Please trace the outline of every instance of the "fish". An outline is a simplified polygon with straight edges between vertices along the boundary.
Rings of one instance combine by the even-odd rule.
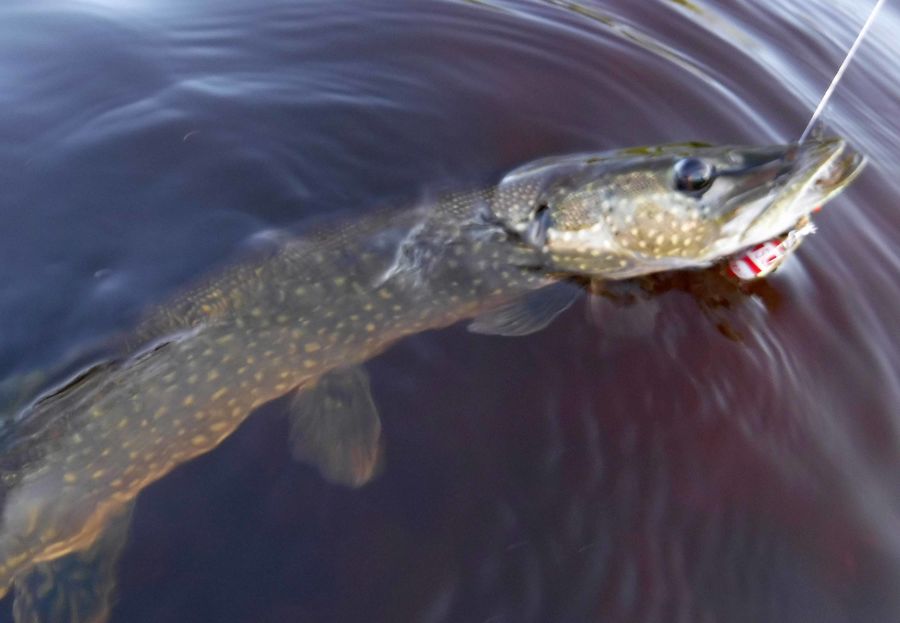
[[[116,560],[126,540],[131,508],[138,493],[177,466],[215,448],[261,405],[287,396],[292,457],[316,467],[326,479],[351,487],[360,487],[379,473],[383,451],[380,422],[363,364],[405,336],[470,319],[469,329],[477,333],[518,337],[542,330],[583,293],[573,279],[620,281],[664,271],[699,269],[782,233],[843,190],[861,172],[866,159],[839,137],[767,147],[722,147],[682,144],[550,157],[516,168],[485,189],[441,194],[403,208],[379,210],[296,235],[276,234],[254,254],[213,272],[149,311],[108,357],[41,393],[0,422],[0,596],[13,589],[15,621],[104,621],[114,598]]]

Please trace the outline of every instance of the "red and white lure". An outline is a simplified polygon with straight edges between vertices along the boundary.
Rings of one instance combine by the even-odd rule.
[[[804,238],[816,231],[815,225],[807,219],[805,223],[782,238],[777,238],[757,245],[731,258],[728,263],[728,270],[731,275],[743,280],[752,280],[765,277],[777,269],[786,259],[791,252],[796,249]]]
[[[817,230],[807,217],[802,220],[795,229],[791,231],[783,238],[777,238],[757,245],[731,258],[728,263],[728,272],[739,279],[746,280],[759,279],[770,274],[781,265],[792,251],[796,248],[803,239]],[[798,144],[802,144],[806,140],[856,51],[885,1],[877,0],[870,13],[828,87],[799,139]]]

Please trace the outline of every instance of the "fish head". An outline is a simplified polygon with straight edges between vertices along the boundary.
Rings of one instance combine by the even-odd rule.
[[[691,144],[629,149],[602,154],[566,156],[541,160],[511,172],[499,185],[494,206],[495,216],[525,244],[540,250],[544,270],[617,279],[667,270],[706,266],[755,244],[775,238],[794,227],[799,220],[840,192],[861,170],[866,160],[837,137],[803,143],[763,147],[713,147]]]

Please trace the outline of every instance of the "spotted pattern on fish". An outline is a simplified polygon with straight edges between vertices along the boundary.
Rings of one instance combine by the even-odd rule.
[[[328,370],[368,359],[404,335],[451,323],[546,283],[547,278],[519,265],[533,259],[533,250],[507,244],[505,235],[478,217],[490,193],[449,195],[438,208],[381,214],[286,243],[266,256],[232,266],[152,313],[132,334],[123,357],[35,404],[21,419],[30,423],[2,441],[3,515],[0,536],[0,587],[33,562],[89,546],[109,515],[175,466],[215,447],[258,406],[313,381]]]
[[[819,203],[852,177],[851,159],[840,176],[829,168],[839,147],[831,144],[812,166],[800,157],[789,162],[790,146],[763,153],[759,150],[667,148],[594,157],[575,156],[542,161],[511,174],[492,190],[446,195],[434,204],[378,213],[299,237],[281,239],[269,250],[224,268],[153,311],[124,342],[119,355],[38,399],[0,430],[0,593],[32,566],[90,546],[108,521],[145,488],[178,465],[214,448],[258,406],[316,381],[331,370],[365,361],[405,335],[442,326],[488,311],[574,273],[612,279],[697,264],[736,250],[752,236],[777,235],[793,215],[788,208],[815,189],[806,203]],[[672,160],[698,153],[721,167],[742,165],[747,171],[713,183],[705,198],[672,190]],[[755,232],[744,208],[758,203],[767,197],[766,231]],[[770,198],[777,188],[791,187],[792,197]],[[828,175],[829,185],[817,184],[812,170]]]

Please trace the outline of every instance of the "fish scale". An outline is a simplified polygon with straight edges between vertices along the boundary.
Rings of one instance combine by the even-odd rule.
[[[533,287],[540,278],[522,271],[514,279],[498,248],[460,235],[454,215],[469,214],[483,193],[455,196],[440,210],[432,213],[414,246],[423,257],[376,286],[398,260],[398,234],[408,235],[421,216],[414,211],[374,216],[335,232],[287,244],[271,257],[227,269],[221,276],[176,298],[170,306],[159,308],[141,324],[127,344],[152,343],[153,347],[100,370],[87,389],[83,381],[35,405],[24,420],[43,420],[65,411],[67,417],[54,420],[53,442],[40,433],[15,441],[27,447],[29,460],[18,466],[4,465],[16,478],[7,483],[0,551],[0,585],[5,585],[29,562],[90,546],[107,517],[177,465],[217,446],[257,407],[315,379],[331,369],[368,359],[405,334],[447,324]],[[455,248],[437,247],[422,241],[453,237]],[[91,398],[89,405],[70,404],[79,389]],[[483,272],[497,277],[476,279],[471,272]],[[396,239],[392,245],[378,240],[378,236]]]
[[[863,166],[840,140],[767,148],[704,148],[691,145],[562,157],[536,162],[512,173],[492,189],[453,194],[405,209],[379,211],[296,237],[278,235],[268,249],[221,269],[154,310],[123,341],[118,355],[35,400],[6,426],[0,439],[0,595],[14,582],[31,609],[44,603],[28,587],[65,591],[64,573],[80,578],[102,570],[104,582],[113,582],[108,565],[93,565],[96,560],[116,555],[123,543],[131,501],[147,486],[181,464],[214,448],[258,406],[299,389],[292,406],[294,456],[317,465],[325,476],[356,487],[373,476],[380,427],[364,375],[352,370],[404,336],[477,316],[472,331],[505,335],[524,335],[543,328],[575,299],[568,278],[617,279],[677,268],[701,267],[787,229],[802,214],[837,194]],[[720,168],[721,178],[708,180],[703,192],[681,193],[672,176],[686,158],[701,159]],[[75,591],[50,600],[79,611],[104,611],[105,603],[84,604],[85,594]],[[685,223],[698,230],[696,244],[687,244]],[[72,557],[91,549],[82,566]],[[96,592],[98,600],[108,599],[111,589]]]

